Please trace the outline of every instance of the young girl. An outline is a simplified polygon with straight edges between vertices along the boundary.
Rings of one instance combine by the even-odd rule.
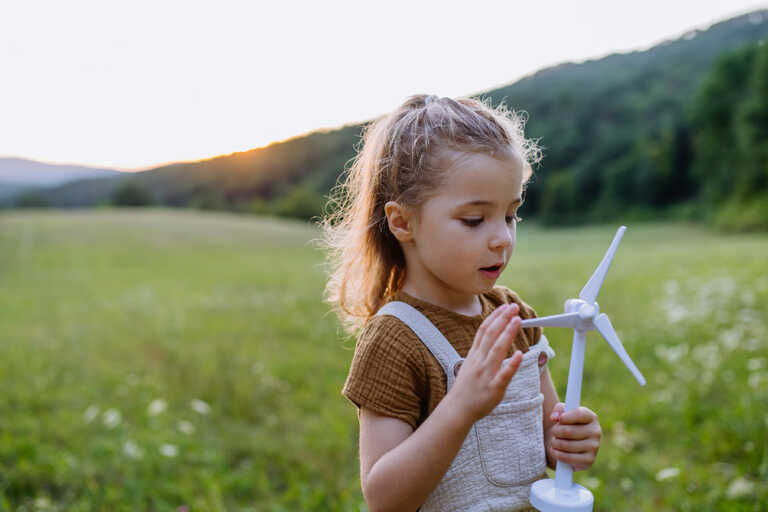
[[[523,137],[523,123],[515,113],[472,99],[417,95],[366,128],[361,149],[344,184],[337,189],[337,209],[323,223],[332,271],[326,295],[350,333],[359,335],[343,394],[358,407],[360,430],[360,470],[363,495],[371,511],[443,511],[531,510],[528,498],[531,483],[546,476],[544,469],[562,459],[578,470],[592,466],[602,433],[595,413],[584,407],[564,414],[545,362],[554,355],[539,328],[520,329],[520,318],[535,317],[535,312],[512,291],[495,283],[507,264],[515,246],[517,217],[525,185],[540,154],[535,144]]]

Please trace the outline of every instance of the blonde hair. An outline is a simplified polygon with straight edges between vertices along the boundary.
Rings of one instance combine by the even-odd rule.
[[[364,128],[361,148],[353,161],[345,180],[335,187],[327,204],[325,217],[321,222],[323,237],[321,244],[327,251],[327,262],[330,268],[325,300],[331,304],[347,332],[353,334],[395,293],[402,287],[406,272],[404,255],[399,243],[389,230],[384,208],[387,201],[395,201],[415,211],[437,190],[446,174],[437,153],[437,149],[451,149],[466,153],[487,153],[498,158],[512,151],[522,159],[524,184],[532,174],[531,165],[541,160],[541,151],[535,142],[524,138],[525,118],[501,104],[494,109],[489,101],[466,98],[453,99],[414,94],[393,112],[375,120]]]

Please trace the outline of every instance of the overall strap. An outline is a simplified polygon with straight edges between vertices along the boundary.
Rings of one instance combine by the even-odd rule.
[[[430,351],[440,364],[445,372],[447,380],[447,389],[450,390],[455,380],[454,366],[459,362],[463,360],[445,337],[425,315],[407,303],[399,301],[391,301],[378,310],[376,315],[388,315],[396,317],[409,327],[418,337]]]

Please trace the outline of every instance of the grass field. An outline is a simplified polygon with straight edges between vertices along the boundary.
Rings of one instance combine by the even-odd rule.
[[[306,243],[318,233],[302,224],[246,216],[169,210],[4,212],[0,219],[0,510],[99,510],[242,511],[365,510],[358,483],[356,414],[340,394],[355,340],[344,339],[321,297],[324,280],[321,254]],[[577,481],[593,489],[598,510],[653,511],[768,511],[768,235],[722,236],[691,225],[630,225],[598,300],[649,383],[641,389],[605,343],[589,334],[582,402],[599,414],[604,434],[598,460],[590,471],[577,473]],[[561,313],[564,298],[576,296],[606,249],[617,226],[548,231],[521,224],[516,255],[499,282],[518,291],[540,314]],[[550,366],[560,394],[564,398],[570,347],[569,330],[549,329],[548,336],[558,354]]]

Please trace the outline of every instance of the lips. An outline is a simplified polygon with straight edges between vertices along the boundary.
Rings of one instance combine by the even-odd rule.
[[[485,277],[493,280],[497,279],[500,275],[503,267],[503,262],[495,265],[480,268],[479,271]]]

